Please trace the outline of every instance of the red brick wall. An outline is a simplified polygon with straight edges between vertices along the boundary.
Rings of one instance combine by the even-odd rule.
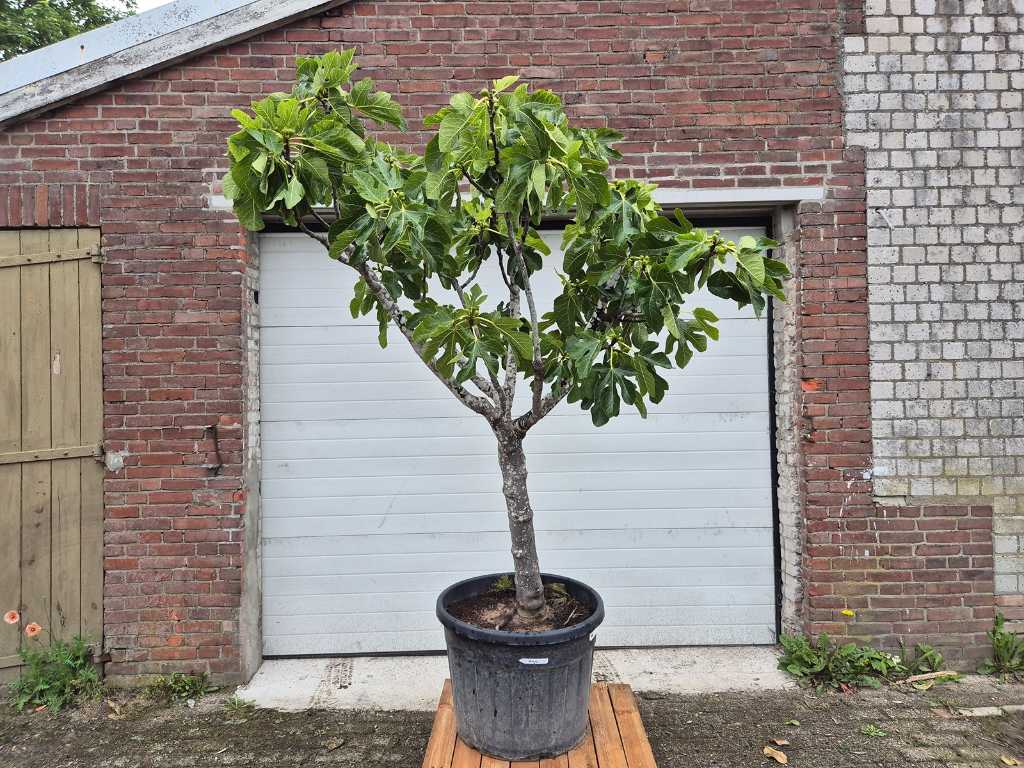
[[[872,639],[881,646],[897,650],[901,642],[910,650],[917,642],[939,646],[951,663],[961,665],[986,658],[990,650],[985,634],[993,622],[993,578],[992,507],[983,506],[868,507],[848,509],[845,515],[827,527],[827,535],[812,534],[808,549],[808,570],[814,577],[808,587],[807,631]],[[854,617],[843,616],[842,609],[852,609]]]
[[[418,147],[422,117],[445,103],[451,93],[514,71],[565,96],[571,115],[592,125],[610,125],[626,133],[618,175],[651,177],[671,185],[693,187],[826,186],[829,199],[801,206],[794,237],[801,297],[792,308],[800,389],[793,406],[801,421],[801,449],[793,458],[807,523],[794,529],[794,546],[803,551],[809,596],[794,608],[818,626],[829,625],[840,605],[859,603],[860,597],[817,603],[856,538],[854,525],[875,517],[863,471],[870,466],[862,161],[842,145],[837,42],[849,11],[836,0],[597,0],[574,2],[356,2],[127,83],[0,132],[0,227],[100,225],[105,253],[103,305],[107,440],[110,450],[127,450],[126,468],[106,480],[106,639],[115,675],[202,669],[224,677],[238,676],[240,570],[246,502],[242,479],[244,400],[241,330],[247,251],[231,216],[205,208],[221,171],[230,108],[289,85],[295,55],[355,45],[364,70],[406,105],[413,132],[389,139]],[[219,425],[220,458],[213,453],[212,424]]]

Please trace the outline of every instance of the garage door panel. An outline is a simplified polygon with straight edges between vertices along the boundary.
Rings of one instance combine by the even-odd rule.
[[[266,400],[262,403],[262,412],[268,420],[288,420],[315,421],[320,418],[360,420],[399,419],[415,419],[426,410],[441,418],[458,418],[467,412],[467,408],[442,391],[436,398],[408,399],[392,401],[356,401],[332,400],[294,402]],[[760,394],[723,394],[709,393],[698,397],[668,394],[656,407],[660,416],[680,415],[687,416],[692,413],[739,412],[757,412],[763,409],[764,396]],[[529,400],[516,401],[518,410],[525,410]],[[275,396],[288,397],[284,392],[276,392]]]
[[[629,608],[634,610],[639,607],[648,606],[664,609],[673,608],[682,604],[696,606],[773,606],[774,590],[768,587],[750,587],[744,590],[737,590],[730,586],[708,586],[703,588],[683,587],[653,587],[640,590],[606,587],[602,589],[602,597],[608,609]],[[437,592],[424,590],[398,593],[376,592],[356,594],[309,594],[278,596],[266,600],[264,618],[292,618],[321,613],[324,609],[324,598],[330,598],[329,608],[332,613],[351,614],[379,611],[383,604],[390,610],[407,612],[422,611],[422,606],[436,599]]]
[[[277,515],[265,515],[262,529],[269,545],[270,540],[307,537],[312,529],[322,536],[348,536],[360,538],[383,534],[412,536],[428,533],[459,533],[467,530],[504,533],[508,530],[506,512],[495,509],[483,511],[401,514],[392,511],[374,515],[362,513],[360,508],[349,508],[351,515],[324,510],[325,514],[305,516],[298,514],[287,505],[274,503]],[[739,508],[711,508],[693,501],[683,514],[680,506],[662,509],[644,509],[642,516],[623,516],[620,509],[545,510],[537,513],[536,523],[538,531],[576,530],[580,529],[624,531],[652,528],[690,529],[719,528],[763,528],[763,517],[759,507]]]
[[[407,401],[420,402],[447,399],[453,399],[448,391],[436,380],[430,381],[405,382],[401,381],[319,382],[266,383],[263,389],[266,403],[380,403],[389,404]],[[677,380],[681,385],[684,380],[687,386],[675,386],[659,405],[671,408],[673,404],[700,395],[702,400],[713,386],[719,396],[732,395],[760,395],[759,389],[763,388],[764,375],[757,373],[724,372],[711,374],[697,373]],[[514,401],[516,408],[527,408],[531,400],[525,396]],[[674,382],[669,378],[670,388]]]
[[[263,451],[264,462],[272,461],[351,458],[361,460],[399,455],[399,451],[408,456],[423,456],[430,453],[447,456],[493,456],[496,450],[491,434],[424,437],[373,438],[304,440],[281,440],[270,443]],[[548,463],[551,457],[563,454],[584,454],[614,451],[643,454],[664,452],[664,448],[648,434],[617,435],[613,441],[602,435],[580,435],[570,443],[560,435],[531,435],[528,448],[530,458]],[[676,433],[680,443],[673,453],[685,455],[688,461],[694,453],[734,450],[737,445],[753,448],[767,441],[767,434],[760,431]],[[395,445],[395,440],[402,441],[400,446]]]
[[[462,568],[478,573],[486,573],[494,570],[503,562],[510,560],[507,546],[485,551],[475,544],[472,550],[405,553],[396,554],[264,557],[263,568],[266,576],[311,576],[326,572],[351,574],[368,573],[402,573],[414,575],[436,566],[438,559],[450,562],[457,557]],[[699,549],[655,548],[634,548],[607,550],[596,553],[592,550],[552,550],[544,552],[544,569],[557,572],[561,569],[581,569],[593,564],[597,555],[604,568],[663,568],[685,563],[690,567],[724,568],[763,565],[772,562],[772,552],[762,547],[720,547]]]
[[[570,475],[532,470],[529,477],[531,493],[558,491],[585,492],[659,490],[678,490],[680,482],[697,489],[727,488],[739,494],[765,487],[763,478],[756,474],[737,473],[733,470],[700,470],[677,469],[668,471],[635,471],[619,475],[600,470],[578,471]],[[380,490],[381,483],[385,482],[394,487],[393,496],[419,496],[471,492],[484,492],[494,484],[495,476],[491,474],[447,474],[426,477],[400,474],[396,472],[387,478],[350,476],[317,478],[315,493],[338,497],[346,494],[365,495]],[[269,497],[298,498],[312,494],[309,479],[281,479],[265,478],[262,485]],[[435,500],[434,508],[444,508],[445,500]]]
[[[440,570],[418,572],[413,580],[405,573],[352,573],[325,575],[279,576],[264,574],[265,586],[270,588],[265,597],[304,595],[322,595],[321,610],[327,610],[332,603],[332,596],[368,592],[405,593],[413,583],[417,592],[433,593],[435,599],[439,592],[456,581],[478,575],[483,571],[460,567],[444,567],[446,563],[433,563]],[[665,567],[624,568],[594,567],[576,569],[572,575],[601,590],[611,588],[646,590],[653,587],[680,587],[701,588],[708,586],[737,588],[760,587],[773,583],[772,568],[767,566],[732,566],[712,572],[701,566],[687,567]],[[498,569],[495,562],[490,570]]]
[[[568,409],[556,409],[531,430],[527,438],[528,447],[541,436],[571,439],[570,445],[582,436],[612,441],[623,435],[680,435],[709,432],[768,432],[768,414],[763,411],[739,413],[695,413],[684,415],[665,415],[659,411],[646,420],[634,413],[626,412],[599,429],[595,429],[589,419],[581,419],[580,414]],[[453,435],[491,436],[491,432],[482,419],[475,415],[464,415],[456,419],[444,419],[426,415],[416,419],[382,419],[371,423],[330,419],[313,422],[295,420],[263,423],[264,443],[288,440],[298,440],[427,437],[442,437]]]
[[[329,382],[276,384],[268,382],[263,389],[265,402],[334,402],[343,403],[366,402],[401,402],[405,400],[419,401],[454,398],[436,379],[432,381],[401,382],[397,381],[366,381],[341,384]],[[699,394],[702,399],[709,388],[714,387],[720,395],[741,394],[761,394],[758,390],[764,386],[764,376],[757,374],[724,373],[720,374],[696,374],[685,378],[687,386],[674,388],[658,406],[672,409],[672,404]],[[529,398],[524,396],[515,400],[516,408],[525,409],[529,403]]]
[[[500,552],[508,548],[507,533],[497,528],[485,531],[482,526],[472,533],[448,532],[410,534],[401,538],[389,535],[330,535],[323,533],[314,536],[288,537],[268,541],[263,549],[265,558],[291,558],[396,554],[461,552],[475,547],[482,550]],[[763,541],[764,528],[706,528],[671,528],[556,530],[541,530],[537,532],[538,546],[546,552],[558,550],[579,550],[658,549],[667,541],[680,541],[675,550],[744,548],[759,549]]]
[[[400,384],[407,392],[411,383],[420,384],[437,382],[417,357],[406,363],[296,363],[268,365],[263,368],[263,383],[268,385],[325,384],[335,387],[352,387],[357,394],[368,386]],[[674,379],[692,381],[692,388],[697,389],[702,385],[701,378],[725,376],[741,376],[748,377],[760,374],[751,371],[751,361],[742,357],[721,355],[702,358],[688,367],[685,375]],[[763,385],[763,376],[757,383]]]
[[[485,422],[453,399],[393,329],[387,349],[378,348],[373,318],[351,319],[347,309],[355,274],[330,260],[309,239],[269,234],[261,243],[261,316],[265,653],[284,654],[426,650],[443,647],[432,609],[437,592],[459,578],[510,568],[507,526],[493,439]],[[543,568],[586,580],[604,593],[609,610],[601,644],[661,644],[773,642],[774,594],[766,322],[715,297],[702,294],[687,306],[705,306],[719,315],[722,338],[683,372],[669,371],[670,393],[646,421],[630,410],[598,431],[577,405],[563,404],[534,430],[526,445]],[[561,288],[551,276],[536,286],[541,313]],[[501,278],[496,273],[480,275],[485,291],[496,297]],[[526,411],[530,397],[524,389],[515,407]]]
[[[654,490],[648,488],[625,490],[618,488],[601,491],[586,490],[531,492],[533,504],[538,513],[553,514],[561,510],[581,510],[596,509],[616,511],[624,521],[631,516],[627,512],[643,512],[646,516],[649,510],[675,509],[685,516],[700,508],[708,510],[729,509],[738,504],[757,505],[763,517],[763,504],[770,504],[770,490],[766,484],[763,488],[748,490],[739,495],[734,490],[719,488],[688,489],[682,494],[678,489]],[[264,486],[261,507],[265,517],[285,516],[356,515],[440,514],[439,509],[449,512],[480,512],[503,509],[503,499],[500,492],[444,494],[441,502],[428,495],[409,495],[383,494],[342,497],[334,496],[315,496],[319,488],[298,486],[301,493],[297,496],[273,497]]]
[[[417,454],[407,446],[401,446],[393,459],[387,461],[377,457],[363,458],[264,460],[264,477],[268,479],[371,477],[390,477],[395,475],[394,460],[401,460],[403,474],[407,476],[434,476],[452,472],[453,462],[457,464],[459,474],[484,474],[491,478],[498,469],[497,460],[493,454],[476,455],[448,452],[447,448],[436,446],[426,449],[434,455]],[[761,453],[756,448],[737,450],[699,451],[695,447],[682,455],[675,452],[645,450],[630,454],[607,452],[534,453],[532,463],[543,468],[543,472],[608,471],[654,471],[675,470],[682,466],[690,470],[757,470]]]

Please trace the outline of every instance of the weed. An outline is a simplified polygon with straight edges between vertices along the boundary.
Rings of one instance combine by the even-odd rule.
[[[889,733],[872,723],[864,725],[860,730],[860,733],[866,736],[879,738],[888,736]]]
[[[906,664],[908,671],[912,674],[921,674],[943,671],[944,658],[940,652],[932,646],[925,644],[917,644],[915,647],[915,654],[913,659]]]
[[[491,592],[501,592],[513,590],[515,589],[515,584],[512,575],[504,575],[495,580],[491,587]]]
[[[167,703],[198,699],[206,693],[215,690],[210,685],[206,674],[194,675],[188,675],[181,673],[174,673],[170,675],[158,677],[146,686],[144,694],[149,698]]]
[[[811,685],[844,689],[859,687],[879,688],[882,682],[905,677],[909,671],[900,656],[866,646],[858,646],[853,643],[835,646],[827,634],[821,634],[814,643],[805,636],[783,635],[780,639],[784,651],[779,661],[779,667],[802,682]]]
[[[1005,617],[1001,614],[996,614],[994,626],[988,633],[992,646],[992,658],[985,662],[979,669],[982,674],[993,675],[1011,675],[1020,678],[1024,678],[1024,636],[1015,635],[1005,629]]]
[[[101,688],[98,672],[92,661],[91,646],[82,638],[77,636],[69,642],[56,640],[46,647],[38,649],[22,649],[19,654],[23,663],[20,677],[10,684],[11,703],[18,710],[45,706],[48,711],[55,713],[82,697],[96,696]]]
[[[244,718],[253,714],[256,708],[252,703],[241,698],[236,693],[224,703],[224,708],[225,712],[235,718]]]

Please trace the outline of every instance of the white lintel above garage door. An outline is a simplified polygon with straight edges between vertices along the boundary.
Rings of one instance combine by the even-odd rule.
[[[353,321],[348,310],[355,273],[327,257],[320,246],[303,235],[271,234],[261,236],[261,345],[264,650],[265,656],[434,650],[443,648],[443,635],[433,613],[437,592],[458,579],[512,568],[493,436],[483,419],[455,401],[393,329],[387,349],[379,349],[373,316]],[[671,372],[669,393],[645,421],[630,411],[598,430],[580,407],[564,403],[531,432],[526,445],[542,568],[586,581],[602,592],[608,612],[598,640],[604,646],[773,643],[775,634],[767,323],[708,295],[692,303],[718,313],[722,338],[681,373]],[[558,286],[555,280],[537,287],[540,312],[549,308]],[[497,298],[500,275],[481,275],[485,290]],[[762,232],[726,230],[729,237]]]

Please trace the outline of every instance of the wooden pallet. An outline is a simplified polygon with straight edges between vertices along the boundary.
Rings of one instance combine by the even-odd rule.
[[[462,742],[457,736],[450,681],[445,682],[422,766],[426,768],[658,768],[629,685],[599,683],[592,686],[589,710],[590,727],[582,744],[567,754],[538,761],[510,762],[482,755]]]

